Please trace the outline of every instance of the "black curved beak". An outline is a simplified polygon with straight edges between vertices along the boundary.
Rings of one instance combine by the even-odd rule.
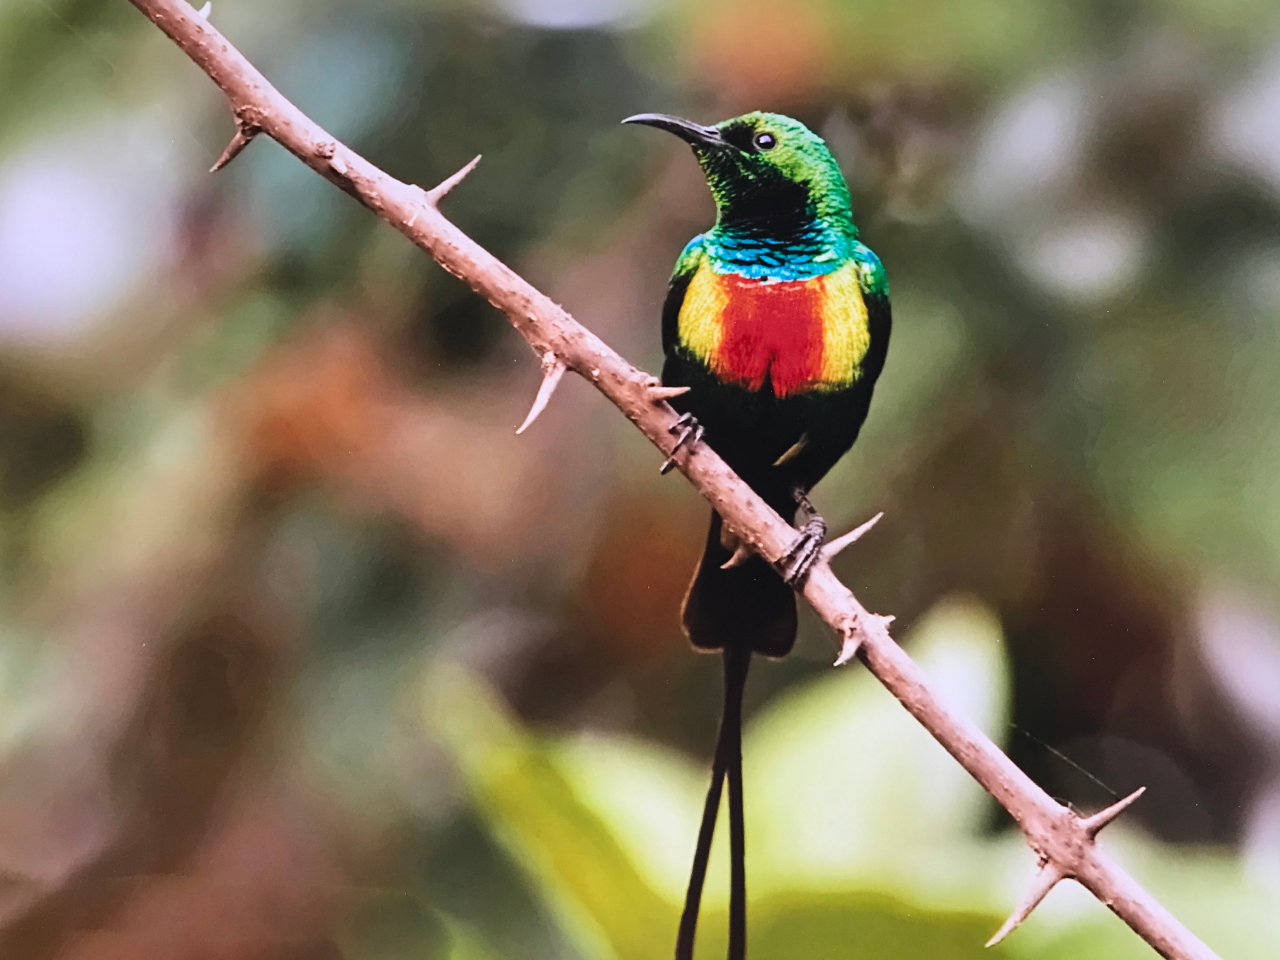
[[[714,127],[700,125],[688,120],[668,115],[653,113],[642,113],[624,119],[621,123],[649,125],[673,134],[696,148],[723,148],[729,146],[728,142],[724,139],[719,130]]]

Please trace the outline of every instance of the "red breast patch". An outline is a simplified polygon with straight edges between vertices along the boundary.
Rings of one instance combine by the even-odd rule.
[[[792,281],[760,281],[726,273],[717,278],[727,299],[721,315],[722,333],[713,363],[715,371],[721,378],[753,390],[761,389],[767,376],[777,397],[785,397],[821,383],[823,370],[823,316],[824,290],[823,277]]]

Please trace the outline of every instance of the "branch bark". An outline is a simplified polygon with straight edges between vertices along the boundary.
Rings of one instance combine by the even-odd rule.
[[[436,203],[476,162],[429,192],[394,179],[330,136],[282,95],[216,29],[183,0],[129,0],[186,53],[225,93],[237,124],[237,134],[220,164],[230,161],[254,133],[264,133],[399,231],[504,313],[542,361],[550,382],[531,413],[534,417],[549,398],[563,366],[590,381],[665,454],[672,455],[676,416],[654,378],[635,368],[561,308],[469,238],[441,214]],[[948,709],[933,692],[920,669],[890,637],[887,626],[891,619],[869,613],[829,569],[830,551],[816,562],[804,583],[803,596],[843,639],[842,662],[855,654],[941,744],[1015,818],[1029,845],[1052,876],[1077,879],[1164,957],[1174,960],[1218,960],[1214,954],[1096,845],[1093,838],[1105,819],[1085,819],[1053,800],[968,719]],[[797,532],[776,514],[703,443],[675,452],[675,463],[740,538],[775,565],[793,544]]]

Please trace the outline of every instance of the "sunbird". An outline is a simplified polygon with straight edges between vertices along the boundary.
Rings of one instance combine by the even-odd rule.
[[[883,264],[860,240],[852,217],[850,193],[840,168],[825,142],[798,120],[772,113],[753,112],[709,126],[662,114],[639,114],[622,121],[665,129],[691,145],[718,208],[715,225],[689,242],[676,262],[662,311],[663,386],[690,388],[670,401],[680,416],[676,447],[704,442],[789,523],[802,507],[807,519],[778,572],[739,542],[713,510],[704,552],[681,607],[682,626],[696,649],[722,652],[725,666],[724,706],[709,789],[675,951],[676,960],[691,960],[702,889],[724,778],[729,780],[731,871],[729,959],[745,957],[746,908],[741,766],[741,703],[751,654],[783,657],[794,645],[797,625],[794,589],[801,586],[825,539],[826,526],[807,494],[856,441],[885,360],[891,327],[889,290]]]

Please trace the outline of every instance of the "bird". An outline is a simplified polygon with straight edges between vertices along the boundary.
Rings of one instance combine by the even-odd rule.
[[[756,111],[708,126],[661,113],[636,114],[622,122],[658,127],[690,145],[716,203],[716,223],[687,244],[677,259],[662,308],[663,386],[688,389],[669,400],[679,417],[672,429],[678,440],[662,472],[671,468],[676,450],[705,442],[784,519],[794,524],[798,509],[807,517],[777,571],[731,533],[713,510],[704,551],[681,606],[682,628],[696,649],[723,654],[724,703],[707,798],[676,943],[675,960],[691,960],[704,878],[725,778],[729,786],[731,875],[728,958],[743,960],[746,948],[745,850],[741,769],[742,698],[751,656],[784,657],[795,643],[797,624],[795,595],[823,546],[827,526],[807,494],[857,440],[886,358],[891,327],[890,295],[885,270],[877,256],[858,238],[847,181],[826,143],[803,123],[785,115]]]

